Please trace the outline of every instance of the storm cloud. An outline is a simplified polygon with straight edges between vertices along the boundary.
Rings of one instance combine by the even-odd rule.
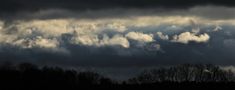
[[[78,66],[93,67],[147,67],[159,65],[167,65],[187,63],[200,63],[221,64],[226,65],[235,64],[234,60],[234,45],[235,12],[234,14],[235,9],[231,3],[222,3],[218,0],[212,3],[210,1],[203,3],[196,1],[184,3],[184,1],[179,0],[168,2],[159,0],[153,1],[138,0],[133,3],[133,0],[121,1],[118,4],[116,0],[112,2],[100,1],[85,1],[81,0],[75,1],[70,0],[68,1],[60,0],[56,2],[52,0],[47,1],[46,5],[44,0],[34,2],[32,1],[25,0],[21,2],[14,0],[9,0],[0,6],[2,10],[0,16],[0,57],[1,61],[23,62],[29,62],[44,65]],[[5,7],[9,4],[14,5],[13,7]],[[141,5],[144,1],[144,5]]]

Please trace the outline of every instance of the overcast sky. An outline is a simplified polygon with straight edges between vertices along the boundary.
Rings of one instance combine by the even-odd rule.
[[[174,65],[188,63],[196,64],[201,63],[205,64],[228,65],[234,65],[235,41],[235,4],[228,0],[3,0],[0,4],[0,62],[9,61],[14,63],[25,62],[29,62],[40,65],[56,65],[66,67],[90,67],[99,69],[110,68],[109,71],[117,70],[117,68],[122,68],[124,73],[130,70],[143,69],[143,68],[166,65]]]

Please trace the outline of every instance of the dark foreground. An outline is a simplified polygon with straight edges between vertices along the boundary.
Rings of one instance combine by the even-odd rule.
[[[211,65],[193,65],[187,64],[169,67],[155,69],[151,70],[147,70],[141,73],[135,77],[129,79],[129,80],[118,82],[116,81],[101,75],[95,72],[85,71],[82,72],[74,70],[65,70],[58,67],[42,67],[40,68],[35,65],[27,63],[17,65],[7,64],[2,64],[0,68],[0,90],[7,89],[39,89],[74,89],[85,88],[94,89],[98,88],[107,89],[136,89],[157,88],[155,89],[164,88],[194,88],[192,89],[199,88],[197,89],[206,88],[216,88],[214,89],[223,88],[221,89],[235,88],[235,77],[234,73],[229,70],[224,70],[217,66]]]
[[[4,86],[1,86],[1,90],[6,90],[13,89],[20,90],[24,89],[28,90],[41,89],[63,89],[67,90],[74,89],[109,89],[113,90],[122,89],[138,89],[136,90],[143,89],[226,89],[231,89],[235,88],[235,83],[232,82],[228,83],[217,83],[213,82],[203,83],[187,82],[179,83],[169,82],[165,82],[163,83],[145,84],[117,84],[107,85],[103,84],[99,85],[78,85],[74,86],[70,85],[62,85],[52,84],[44,85],[46,84],[34,85],[30,84],[24,85],[20,84],[16,85],[12,84],[5,85],[7,84],[1,84]]]

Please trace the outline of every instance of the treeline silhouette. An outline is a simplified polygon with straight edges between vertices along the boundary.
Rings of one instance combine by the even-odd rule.
[[[217,66],[208,64],[206,65],[200,65],[186,64],[174,66],[164,67],[146,70],[138,75],[125,81],[118,82],[107,77],[101,75],[95,72],[87,71],[80,71],[69,69],[64,69],[57,67],[50,67],[46,66],[38,68],[38,66],[28,63],[24,63],[16,65],[13,65],[9,63],[5,63],[0,66],[0,88],[16,88],[20,89],[49,88],[53,88],[53,89],[57,88],[61,89],[62,88],[147,88],[145,87],[152,88],[180,88],[184,87],[197,88],[202,88],[215,87],[213,88],[221,87],[226,88],[230,87],[235,87],[235,74],[230,70],[224,70]]]
[[[138,76],[129,80],[130,83],[140,84],[144,83],[148,83],[165,82],[231,82],[235,80],[234,73],[230,70],[222,70],[220,67],[208,64],[209,65],[197,65],[186,64],[182,65],[171,67],[156,69],[150,70],[143,72]]]

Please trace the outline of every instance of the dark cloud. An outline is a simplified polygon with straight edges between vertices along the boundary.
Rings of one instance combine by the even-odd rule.
[[[219,6],[209,5],[206,6],[196,6],[185,9],[171,9],[171,10],[164,8],[114,8],[108,8],[96,10],[92,9],[86,10],[74,10],[63,8],[51,8],[43,9],[36,11],[32,12],[25,9],[21,9],[27,11],[20,11],[13,14],[11,13],[0,13],[0,18],[1,20],[5,20],[5,22],[10,22],[18,20],[25,20],[23,21],[38,19],[42,20],[53,19],[87,19],[94,20],[102,18],[104,19],[121,18],[129,18],[143,16],[159,16],[163,17],[178,16],[184,17],[193,16],[207,19],[218,20],[225,20],[234,19],[235,17],[235,8],[233,7]]]
[[[0,7],[0,11],[7,12],[27,11],[35,11],[43,9],[60,8],[65,9],[78,10],[97,9],[124,8],[150,8],[159,7],[173,9],[180,8],[178,9],[183,9],[194,6],[199,5],[214,5],[229,6],[233,6],[235,5],[233,1],[229,0],[172,0],[174,1],[170,0],[19,0],[1,0]]]

